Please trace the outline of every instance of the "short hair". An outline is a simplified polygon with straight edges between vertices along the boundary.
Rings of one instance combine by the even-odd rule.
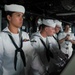
[[[39,27],[39,31],[42,27],[43,30],[45,27],[49,27],[43,24],[42,23]]]
[[[64,26],[65,27],[68,25],[70,28],[70,24],[69,23],[65,23]]]
[[[8,23],[7,15],[12,16],[12,14],[15,12],[7,11],[5,13],[5,18],[7,21]]]

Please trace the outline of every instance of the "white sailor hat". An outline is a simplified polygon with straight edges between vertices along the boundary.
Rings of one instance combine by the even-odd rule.
[[[15,4],[11,4],[9,5],[5,5],[5,11],[18,12],[26,13],[25,12],[25,8],[21,5]]]
[[[42,24],[42,20],[39,18],[37,22],[39,26]]]
[[[62,27],[62,22],[58,20],[54,20],[54,22],[55,22],[57,26]]]
[[[55,28],[56,24],[57,23],[53,23],[55,22],[51,19],[43,19],[42,24],[47,25],[45,26],[49,26]]]

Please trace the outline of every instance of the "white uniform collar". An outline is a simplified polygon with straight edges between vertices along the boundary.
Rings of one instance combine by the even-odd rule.
[[[4,30],[3,28],[3,31],[7,31],[11,33],[12,33],[7,26]],[[19,33],[20,31],[20,29],[18,28]]]

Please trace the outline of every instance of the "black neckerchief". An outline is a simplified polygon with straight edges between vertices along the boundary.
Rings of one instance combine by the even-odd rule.
[[[53,58],[54,57],[52,52],[49,50],[49,46],[47,47],[42,39],[40,37],[40,39],[46,50],[46,55],[48,62],[50,61],[50,57]]]
[[[18,47],[13,38],[11,33],[8,31],[2,31],[9,34],[8,35],[11,40],[11,41],[15,47],[16,48],[15,52],[14,61],[14,69],[16,70],[17,58],[17,53],[20,52],[20,55],[24,65],[25,68],[26,64],[26,60],[24,52],[22,49],[23,43],[22,38],[22,34],[21,30],[19,34],[20,42],[20,47]]]
[[[61,49],[61,48],[58,40],[54,35],[53,38],[57,41],[59,48],[60,51]]]
[[[41,36],[37,35],[33,35],[39,37],[40,40],[44,47],[45,47],[46,51],[46,55],[48,62],[50,61],[50,57],[53,58],[54,57],[53,54],[49,49],[50,49],[48,44],[48,48],[46,45]],[[34,41],[36,42],[35,39]],[[31,40],[31,42],[32,42],[32,41]]]

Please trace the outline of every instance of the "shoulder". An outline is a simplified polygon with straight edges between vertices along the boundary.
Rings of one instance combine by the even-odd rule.
[[[33,36],[33,38],[31,38],[31,41],[36,41],[37,43],[40,39],[40,37],[39,36]]]
[[[28,33],[23,31],[22,30],[22,35],[27,35],[28,37]]]
[[[33,37],[35,38],[31,39],[31,44],[38,44],[39,43],[39,39],[37,37]]]
[[[29,39],[29,37],[28,33],[27,33],[23,31],[22,32],[22,37],[25,39]]]
[[[34,36],[31,40],[31,44],[34,46],[38,47],[40,43],[40,37],[36,36]]]
[[[33,32],[35,33],[32,33],[31,37],[38,35],[38,32]]]
[[[57,35],[59,36],[57,37],[62,36],[66,33],[63,32],[61,32]]]
[[[39,39],[40,37],[40,32],[36,32],[31,35],[31,39]]]
[[[7,34],[3,32],[0,32],[0,37],[5,38],[7,37]]]
[[[8,40],[8,35],[6,33],[2,32],[0,32],[0,43],[6,42],[7,38]]]

